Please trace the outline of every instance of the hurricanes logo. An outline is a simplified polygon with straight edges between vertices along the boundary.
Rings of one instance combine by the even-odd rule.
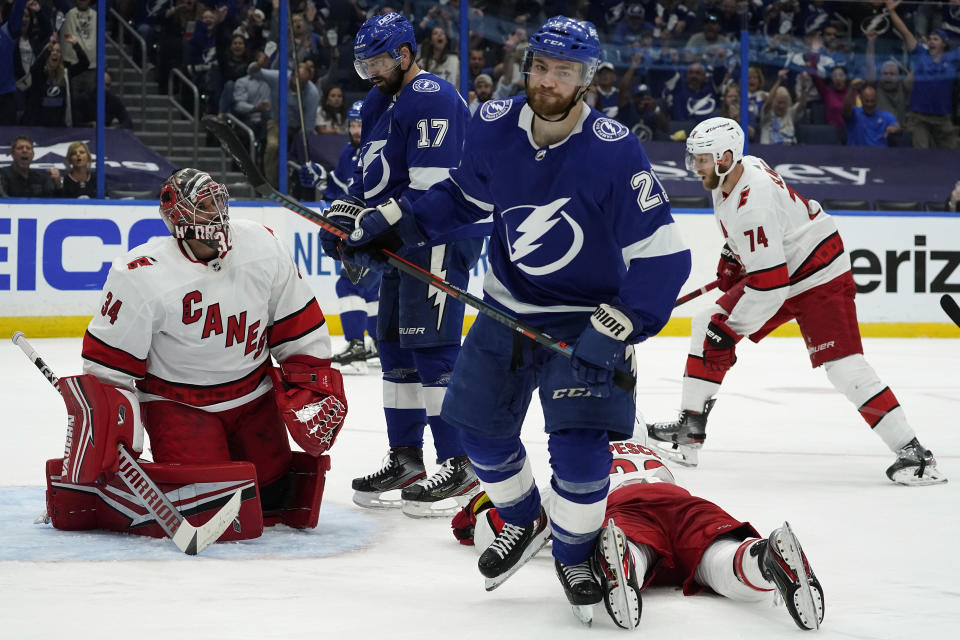
[[[510,259],[521,271],[533,276],[543,276],[560,270],[574,260],[583,246],[583,229],[563,208],[571,198],[562,198],[545,205],[522,205],[505,210],[501,215],[507,223]],[[548,233],[552,233],[551,243],[545,245],[542,240]],[[569,244],[565,251],[562,247],[564,239],[568,239]],[[523,219],[515,226],[511,222],[521,218]],[[561,222],[566,224],[554,229]],[[533,260],[535,251],[538,259]],[[556,255],[562,251],[562,255]]]

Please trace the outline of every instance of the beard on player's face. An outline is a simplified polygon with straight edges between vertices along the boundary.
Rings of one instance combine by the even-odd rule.
[[[579,87],[575,87],[571,90],[565,90],[558,86],[546,87],[542,85],[528,87],[528,101],[532,109],[540,116],[550,118],[561,116],[570,108]]]

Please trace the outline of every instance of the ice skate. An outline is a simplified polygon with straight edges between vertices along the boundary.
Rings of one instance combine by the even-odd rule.
[[[370,339],[367,344],[366,349],[366,361],[369,367],[380,368],[381,364],[380,359],[377,341],[376,339]]]
[[[550,538],[549,520],[542,505],[538,517],[532,522],[524,526],[519,526],[506,523],[489,546],[484,551],[479,558],[478,567],[482,575],[486,578],[485,589],[490,592],[504,582],[540,550]],[[491,510],[487,510],[481,517],[491,518]],[[497,528],[490,524],[494,530]]]
[[[886,470],[886,474],[891,481],[908,486],[922,486],[947,482],[947,478],[938,470],[932,452],[921,445],[916,438],[914,438],[898,451],[896,461]]]
[[[426,476],[422,456],[422,450],[411,447],[394,447],[390,450],[382,468],[373,474],[354,479],[351,484],[354,491],[353,502],[359,506],[367,508],[399,508],[403,505],[400,496],[388,493],[403,489]]]
[[[590,558],[574,565],[564,565],[555,559],[555,566],[556,572],[575,616],[583,625],[592,626],[594,605],[604,599],[601,587],[593,571],[591,559]]]
[[[467,456],[463,455],[447,459],[440,466],[437,472],[404,488],[401,493],[403,513],[412,517],[427,517],[450,516],[469,503],[470,499],[481,490],[480,483]]]
[[[642,611],[641,584],[632,555],[629,550],[626,537],[621,529],[611,519],[598,538],[593,557],[594,571],[599,581],[604,602],[607,612],[616,625],[625,629],[633,629],[639,626]]]
[[[708,416],[716,400],[710,399],[705,402],[703,411],[698,413],[690,410],[682,410],[677,420],[669,422],[663,422],[653,423],[647,426],[648,436],[653,440],[652,444],[672,461],[683,466],[696,467],[699,461],[699,452],[705,440],[705,429]]]
[[[795,622],[801,629],[810,630],[818,629],[824,617],[824,600],[821,585],[814,574],[798,541],[787,522],[782,526],[774,530],[766,541],[761,541],[750,547],[750,554],[757,556],[761,572],[767,580],[774,583],[788,610]]]
[[[365,375],[368,371],[368,365],[366,359],[366,350],[363,338],[349,340],[345,349],[331,358],[332,363],[345,375]]]

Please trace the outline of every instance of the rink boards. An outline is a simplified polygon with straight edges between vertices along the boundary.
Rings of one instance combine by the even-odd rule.
[[[0,336],[7,337],[18,329],[36,337],[81,336],[90,318],[113,258],[157,235],[167,235],[155,204],[138,201],[7,201],[0,203]],[[858,314],[865,336],[909,336],[960,337],[960,330],[949,322],[938,305],[942,293],[960,294],[960,215],[938,213],[833,212],[851,259],[858,288]],[[339,308],[334,287],[340,266],[320,249],[317,226],[278,206],[261,203],[233,203],[231,216],[259,221],[274,231],[289,247],[304,279],[311,285],[330,322],[331,333],[340,333]],[[679,209],[674,216],[693,254],[693,271],[682,291],[692,290],[714,279],[721,238],[711,213]],[[662,334],[688,335],[690,315],[717,297],[714,292],[678,308]],[[484,254],[473,274],[469,291],[480,296],[482,279],[487,267]],[[798,335],[795,323],[779,329],[779,335]]]

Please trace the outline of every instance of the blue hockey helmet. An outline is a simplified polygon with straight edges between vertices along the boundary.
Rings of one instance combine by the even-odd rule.
[[[363,104],[363,100],[357,100],[352,104],[348,110],[347,115],[347,121],[353,121],[361,119],[361,109]]]
[[[362,79],[368,79],[377,74],[368,68],[366,61],[384,53],[389,53],[399,66],[400,60],[400,47],[405,44],[409,46],[412,53],[416,54],[417,48],[413,26],[406,18],[396,12],[371,17],[358,30],[354,43],[355,69]]]
[[[549,19],[534,33],[529,38],[529,46],[525,55],[522,68],[524,73],[528,73],[534,56],[538,55],[581,63],[582,67],[578,85],[583,86],[589,85],[598,67],[602,54],[599,40],[595,26],[591,22],[578,20],[562,16],[556,16]]]

